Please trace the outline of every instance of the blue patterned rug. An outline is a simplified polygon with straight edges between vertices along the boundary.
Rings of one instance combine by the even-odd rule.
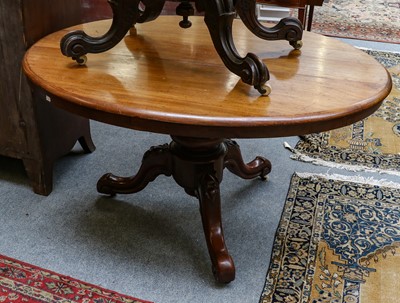
[[[361,179],[356,180],[340,175],[326,176],[303,174],[293,174],[280,224],[276,233],[273,251],[264,289],[260,301],[261,303],[280,302],[288,302],[295,303],[302,302],[359,303],[397,302],[399,293],[400,259],[400,184]]]

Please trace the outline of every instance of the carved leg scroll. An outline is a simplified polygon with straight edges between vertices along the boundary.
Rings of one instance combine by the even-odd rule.
[[[108,0],[113,12],[113,19],[112,24],[108,32],[102,36],[98,37],[92,37],[80,30],[71,32],[64,36],[60,43],[62,53],[66,56],[71,57],[80,64],[84,64],[86,61],[86,54],[91,53],[99,53],[104,52],[112,48],[121,41],[126,34],[133,25],[138,22],[143,22],[155,19],[160,13],[165,2],[165,0],[139,1],[141,0]],[[140,3],[146,6],[143,12],[140,8]]]
[[[267,27],[263,25],[258,21],[256,13],[256,0],[237,0],[235,7],[238,14],[243,22],[250,31],[256,36],[266,40],[286,40],[296,49],[301,49],[302,43],[303,25],[297,18],[291,17],[284,18],[279,21],[279,23],[272,27]]]
[[[257,157],[252,161],[246,164],[244,162],[241,153],[239,145],[235,141],[229,140],[224,140],[228,150],[224,162],[225,167],[231,172],[236,175],[244,179],[252,179],[259,176],[265,180],[267,175],[271,170],[271,165],[270,161],[262,157]]]
[[[101,177],[97,184],[97,188],[98,192],[111,195],[114,195],[118,193],[124,194],[135,193],[145,188],[148,184],[156,179],[156,177],[162,174],[170,176],[172,172],[171,163],[171,155],[167,144],[161,146],[153,147],[147,152],[145,154],[143,158],[141,167],[136,175],[131,177],[119,177],[109,173]]]
[[[241,77],[242,81],[253,86],[262,94],[269,94],[271,90],[269,86],[266,82],[270,79],[269,72],[265,64],[254,54],[248,53],[244,59],[239,55],[234,45],[232,34],[232,24],[235,17],[235,10],[233,0],[205,0],[201,2],[205,13],[205,22],[208,28],[215,47],[225,66],[232,72]]]

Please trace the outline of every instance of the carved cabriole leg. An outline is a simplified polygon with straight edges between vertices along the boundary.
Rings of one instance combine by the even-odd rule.
[[[231,172],[236,175],[244,179],[252,179],[259,176],[265,180],[267,175],[271,170],[271,165],[270,161],[262,157],[257,156],[254,160],[246,164],[244,162],[241,153],[239,145],[235,141],[229,140],[225,140],[224,142],[227,147],[227,153],[225,157],[224,164],[227,169]]]
[[[227,68],[232,72],[241,77],[242,81],[250,85],[252,85],[262,94],[270,94],[270,87],[265,83],[270,79],[268,70],[264,63],[254,54],[248,53],[244,59],[238,53],[234,45],[232,34],[232,24],[236,13],[233,0],[202,0],[201,8],[204,9],[205,15],[205,22],[208,28],[215,47],[219,55]]]
[[[234,264],[225,244],[221,220],[221,210],[219,185],[222,180],[224,165],[224,160],[227,149],[222,139],[197,139],[191,138],[173,137],[173,142],[171,145],[171,151],[174,155],[174,171],[173,176],[177,183],[184,188],[187,193],[194,195],[199,199],[200,205],[200,209],[205,237],[212,265],[213,274],[216,280],[221,283],[228,283],[235,279],[235,269]]]
[[[99,37],[92,37],[88,35],[83,31],[80,30],[71,32],[64,36],[60,43],[62,53],[66,56],[71,57],[79,63],[85,63],[85,55],[88,53],[100,53],[108,50],[112,48],[122,40],[133,24],[137,22],[140,16],[140,11],[139,6],[140,0],[108,0],[113,12],[113,19],[111,27],[107,33]]]
[[[111,195],[114,195],[118,193],[125,194],[133,193],[141,191],[143,189],[158,176],[162,174],[170,176],[172,172],[172,162],[168,144],[154,147],[147,151],[143,157],[142,164],[137,174],[131,177],[119,177],[109,173],[101,177],[97,184],[97,188],[98,192]]]
[[[215,177],[213,173],[203,175],[199,181],[199,185],[196,192],[200,203],[200,209],[203,227],[208,249],[212,264],[212,269],[215,279],[219,282],[224,283],[228,283],[234,280],[235,276],[235,269],[232,257],[229,254],[225,244],[221,220],[221,213],[220,192],[219,187],[220,181]]]
[[[299,49],[302,45],[301,41],[303,32],[303,25],[297,18],[289,17],[281,19],[278,24],[270,28],[263,25],[258,21],[256,13],[256,0],[237,0],[235,6],[238,14],[243,22],[250,31],[256,36],[266,40],[287,40],[295,49]]]

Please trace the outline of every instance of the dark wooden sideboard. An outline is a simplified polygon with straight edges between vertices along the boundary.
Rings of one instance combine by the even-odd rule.
[[[309,31],[311,30],[312,22],[313,18],[314,6],[322,6],[325,0],[256,0],[257,3],[270,5],[274,5],[294,8],[298,9],[298,18],[302,23],[305,29]]]
[[[69,152],[78,139],[86,152],[94,150],[90,137],[89,121],[85,119],[57,109],[46,102],[44,97],[33,95],[23,74],[21,66],[22,59],[27,49],[36,41],[50,33],[69,26],[81,23],[83,16],[81,0],[0,0],[0,7],[0,107],[0,155],[15,158],[22,160],[34,191],[39,194],[47,195],[52,191],[53,166],[55,159]]]
[[[314,6],[322,6],[324,1],[325,0],[256,0],[256,3],[263,4],[274,5],[286,7],[297,8],[299,11],[299,18],[306,28],[306,21],[307,23],[307,29],[310,30],[312,21]],[[81,0],[83,4],[83,21],[85,22],[93,20],[98,20],[112,17],[112,13],[109,5],[107,1],[103,0]],[[175,14],[176,6],[180,3],[176,1],[166,1],[162,14]]]

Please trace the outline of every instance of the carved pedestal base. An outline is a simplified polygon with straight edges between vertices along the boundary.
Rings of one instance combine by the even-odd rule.
[[[173,176],[176,182],[185,189],[188,194],[197,197],[200,203],[200,209],[204,232],[212,264],[212,268],[216,281],[223,283],[228,283],[235,279],[235,269],[234,264],[225,244],[221,219],[221,211],[219,186],[222,180],[224,167],[241,178],[250,179],[257,177],[265,178],[271,170],[271,164],[266,158],[258,157],[246,165],[242,158],[239,146],[234,141],[219,139],[203,139],[180,137],[172,137],[173,141],[169,144],[153,147],[144,155],[141,167],[136,175],[131,177],[118,177],[111,174],[106,174],[98,181],[97,188],[100,193],[114,195],[118,193],[127,194],[137,192],[145,188],[148,183],[152,181],[159,175]]]

